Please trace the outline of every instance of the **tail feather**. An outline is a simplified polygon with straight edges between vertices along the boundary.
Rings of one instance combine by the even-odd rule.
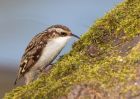
[[[14,80],[14,85],[16,85],[18,80],[18,78],[16,78],[15,82]]]
[[[18,75],[14,82],[14,85],[16,85],[18,80],[22,77],[22,75]]]
[[[18,80],[24,75],[21,73],[21,72],[23,68],[20,67],[18,71],[18,73],[17,77],[14,82],[14,85],[16,85]]]

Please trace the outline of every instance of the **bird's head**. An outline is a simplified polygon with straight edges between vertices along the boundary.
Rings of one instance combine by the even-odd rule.
[[[72,38],[70,37],[75,37],[79,39],[79,37],[71,32],[71,30],[67,27],[63,25],[53,25],[49,27],[49,29],[48,27],[46,31],[51,34],[51,35],[53,38],[62,37],[67,37]]]

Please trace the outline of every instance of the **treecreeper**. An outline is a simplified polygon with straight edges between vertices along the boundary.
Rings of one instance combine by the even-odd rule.
[[[35,80],[35,79],[38,75],[39,74],[47,67],[53,65],[50,65],[53,61],[58,55],[72,36],[73,37],[80,38],[77,35],[73,34],[69,28],[63,25],[52,25],[45,30],[38,34],[34,37],[33,38],[30,42],[25,50],[25,51],[22,57],[20,62],[18,74],[14,84],[16,84],[19,79],[23,77],[25,77],[25,82],[27,86],[30,82],[31,82]]]

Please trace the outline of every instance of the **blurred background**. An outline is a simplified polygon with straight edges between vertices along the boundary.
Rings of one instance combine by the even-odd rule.
[[[49,26],[55,24],[62,24],[67,26],[72,30],[74,34],[81,35],[88,30],[88,28],[92,25],[94,21],[101,17],[107,12],[114,7],[119,3],[123,1],[124,0],[104,0],[106,1],[100,0],[49,0],[0,0],[0,98],[2,98],[5,92],[7,92],[14,88],[13,83],[16,77],[16,74],[18,69],[18,65],[21,57],[24,52],[24,50],[29,42],[32,38],[33,36],[47,28]],[[68,52],[71,48],[72,43],[76,41],[76,39],[72,39],[67,45],[61,53],[60,55],[62,55]],[[22,85],[23,84],[22,80],[18,85]]]

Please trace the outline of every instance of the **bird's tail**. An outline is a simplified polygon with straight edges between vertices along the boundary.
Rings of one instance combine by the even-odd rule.
[[[19,74],[18,74],[14,82],[14,85],[16,85],[18,80],[21,80],[19,79],[23,76]]]
[[[14,85],[16,85],[18,80],[18,77],[17,77],[14,82]]]
[[[16,85],[18,80],[24,75],[22,74],[21,73],[22,68],[19,66],[20,67],[18,71],[17,76],[14,82],[14,85]]]

